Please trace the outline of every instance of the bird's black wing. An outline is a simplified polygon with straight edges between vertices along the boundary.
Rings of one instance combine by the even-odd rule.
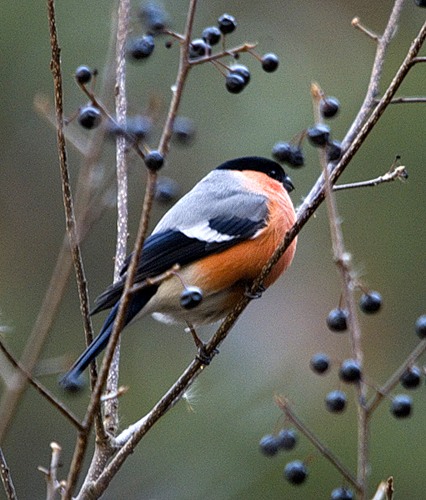
[[[252,220],[248,218],[232,217],[216,217],[208,221],[208,228],[217,236],[215,240],[205,240],[187,236],[182,232],[169,229],[162,232],[152,234],[145,242],[135,278],[135,283],[141,282],[148,277],[155,277],[170,269],[176,264],[183,266],[191,263],[209,255],[223,251],[240,242],[253,237],[260,230],[266,225],[266,220]],[[95,308],[90,313],[94,314],[100,311],[114,306],[121,296],[124,286],[127,271],[132,255],[131,253],[126,259],[121,272],[121,279],[104,291],[95,301]]]

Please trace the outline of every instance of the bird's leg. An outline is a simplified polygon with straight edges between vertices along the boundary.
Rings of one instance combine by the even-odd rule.
[[[205,365],[209,365],[213,357],[212,355],[206,352],[206,345],[199,337],[196,332],[194,327],[191,323],[187,321],[187,327],[192,336],[192,337],[197,348],[197,357],[201,363]],[[217,354],[219,352],[216,348],[213,354]]]
[[[262,285],[260,285],[255,293],[251,293],[250,290],[251,286],[247,285],[244,294],[245,296],[251,299],[260,299],[263,293],[266,289],[266,287]]]

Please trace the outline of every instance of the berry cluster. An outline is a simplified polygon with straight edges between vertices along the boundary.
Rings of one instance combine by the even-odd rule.
[[[147,59],[153,53],[155,46],[155,37],[164,34],[168,27],[169,23],[168,15],[162,6],[161,6],[155,2],[148,2],[141,5],[139,12],[139,19],[144,30],[144,34],[131,38],[127,44],[126,53],[129,59],[133,61],[141,61]]]
[[[261,453],[268,457],[274,457],[281,451],[290,451],[295,448],[298,440],[298,436],[295,430],[291,428],[285,428],[280,430],[278,434],[268,434],[262,437],[259,443]],[[283,476],[287,481],[294,485],[301,485],[307,479],[309,472],[306,462],[299,459],[288,461],[284,467]],[[343,486],[332,490],[331,498],[336,500],[355,499],[353,492],[349,489]]]
[[[365,378],[362,367],[358,360],[349,358],[342,361],[338,369],[338,376],[341,383],[355,385]],[[295,460],[287,463],[284,469],[284,476],[292,485],[300,485],[307,479],[309,471],[306,462],[301,460]],[[399,394],[389,398],[391,399],[390,412],[396,418],[408,418],[412,413],[413,402],[411,397],[405,394]],[[398,379],[404,389],[412,390],[420,386],[424,377],[424,373],[416,364],[410,364]],[[329,391],[325,398],[325,406],[329,412],[339,414],[345,410],[347,405],[347,394],[340,389]],[[280,434],[277,436],[269,434],[264,436],[260,442],[260,450],[267,456],[274,456],[281,449],[293,449],[297,439],[293,438],[289,447],[285,448],[280,444]],[[382,302],[381,295],[375,291],[364,291],[359,302],[360,309],[367,314],[375,313],[381,308]],[[320,352],[313,355],[310,360],[310,368],[316,374],[322,376],[329,372],[332,364],[330,357],[324,353]],[[332,331],[342,331],[343,323],[347,329],[348,316],[346,311],[339,308],[333,310],[329,317],[327,323]],[[311,433],[294,415],[290,409],[288,403],[283,399],[277,398],[278,406],[283,410],[287,419],[295,423],[301,432],[310,438]],[[355,493],[346,486],[340,486],[332,491],[330,499],[336,500],[355,499]],[[426,338],[426,315],[422,315],[416,321],[415,330],[420,339]],[[381,393],[382,396],[389,397],[387,393]],[[317,448],[321,451],[321,447],[317,444]]]
[[[217,18],[217,26],[210,26],[205,28],[202,32],[201,38],[192,40],[189,47],[189,59],[193,61],[197,59],[212,55],[212,47],[222,41],[223,49],[225,45],[225,37],[236,30],[237,24],[235,17],[226,13]],[[251,75],[247,66],[240,64],[234,64],[230,66],[221,63],[217,60],[211,61],[220,71],[222,67],[225,71],[225,87],[230,93],[237,94],[243,91],[250,81]],[[264,71],[269,73],[275,71],[279,65],[279,59],[275,54],[269,53],[262,56],[257,55],[253,50],[243,46],[240,51],[247,51],[257,59],[259,60]],[[239,57],[239,50],[231,50],[223,53],[232,55],[236,59]]]
[[[237,62],[241,52],[247,52],[260,62],[264,71],[269,73],[275,71],[279,64],[278,56],[270,52],[260,57],[254,50],[254,45],[246,43],[232,49],[225,49],[226,37],[236,30],[237,22],[234,16],[226,13],[219,17],[215,26],[209,26],[202,30],[201,37],[192,39],[188,47],[187,62],[192,65],[209,62],[224,76],[226,89],[231,93],[238,94],[250,83],[251,75],[248,67]],[[114,138],[120,136],[125,138],[127,142],[143,160],[148,169],[156,171],[163,167],[165,159],[160,151],[149,148],[147,144],[158,109],[149,109],[148,113],[127,117],[126,123],[119,123],[98,100],[93,91],[93,86],[87,87],[97,73],[86,66],[80,66],[76,71],[75,76],[77,83],[90,100],[88,104],[80,108],[77,115],[77,120],[80,125],[88,130],[95,129],[103,122],[107,137]],[[141,34],[133,36],[128,42],[126,48],[126,57],[132,61],[145,60],[153,54],[158,37],[167,37],[166,47],[171,47],[176,40],[183,45],[184,37],[170,29],[169,17],[164,8],[155,2],[151,1],[141,5],[138,14]],[[182,116],[174,116],[170,122],[172,126],[171,138],[176,144],[187,146],[191,144],[195,135],[195,127],[192,119]],[[212,53],[212,48],[221,42],[222,51],[209,58]],[[234,62],[230,65],[224,64],[221,59],[231,56]]]
[[[327,155],[327,160],[330,162],[339,160],[342,154],[341,142],[331,139],[331,134],[330,127],[322,123],[318,123],[298,135],[294,141],[286,142],[278,142],[273,146],[272,153],[273,158],[279,162],[284,163],[291,167],[296,168],[304,166],[304,157],[302,147],[303,140],[307,137],[310,143],[315,147],[321,147],[326,149]],[[319,102],[319,111],[322,118],[329,119],[336,116],[340,108],[340,104],[337,98],[329,96],[322,96]]]

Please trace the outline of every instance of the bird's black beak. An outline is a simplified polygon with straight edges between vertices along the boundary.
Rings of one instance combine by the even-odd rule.
[[[284,179],[283,184],[285,188],[288,193],[292,192],[295,188],[292,182],[290,177],[287,175],[285,175]]]

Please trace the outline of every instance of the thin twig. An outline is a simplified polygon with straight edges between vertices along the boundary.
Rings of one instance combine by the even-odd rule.
[[[343,302],[348,313],[348,324],[350,332],[351,344],[353,356],[361,367],[363,360],[363,354],[361,342],[361,331],[358,319],[354,291],[356,287],[356,282],[353,277],[352,263],[350,254],[346,251],[341,223],[341,219],[339,215],[328,168],[326,151],[323,146],[319,151],[320,164],[323,172],[325,184],[325,193],[334,261],[341,275],[343,292]],[[368,422],[365,407],[365,403],[367,388],[366,384],[361,380],[357,386],[358,400],[358,469],[357,480],[362,498],[366,498],[367,488],[368,440]],[[317,84],[312,84],[311,89],[314,111],[317,121],[320,116],[320,101],[323,93]]]
[[[112,396],[117,394],[118,390],[119,361],[120,357],[120,346],[118,340],[109,369],[106,390],[106,394],[111,396],[104,400],[104,423],[100,428],[97,424],[97,438],[94,452],[88,472],[85,479],[85,484],[90,483],[97,478],[114,451],[111,441],[107,437],[116,435],[118,427],[118,399]],[[128,228],[128,212],[127,199],[128,191],[127,168],[126,140],[125,136],[117,136],[116,143],[117,201],[117,237],[114,272],[114,283],[120,278],[120,271],[126,256]],[[128,29],[130,9],[130,0],[120,0],[118,6],[116,38],[116,49],[115,106],[118,125],[125,129],[127,110],[125,52]]]
[[[342,142],[342,147],[344,151],[352,141],[362,126],[366,121],[371,112],[374,107],[374,101],[379,94],[379,90],[385,57],[388,47],[392,39],[395,34],[400,16],[405,0],[396,0],[393,7],[386,26],[382,36],[380,36],[377,42],[377,47],[366,95],[362,104],[360,110],[352,124],[345,138]]]
[[[351,24],[352,26],[365,34],[371,39],[376,42],[379,42],[380,38],[377,34],[373,32],[361,24],[360,19],[356,17],[352,19]]]
[[[393,489],[394,481],[392,476],[385,481],[382,481],[379,485],[379,486],[372,500],[391,500],[393,499],[394,487]]]
[[[279,408],[283,411],[285,415],[294,425],[314,446],[342,475],[357,491],[361,491],[362,487],[357,480],[347,468],[333,452],[319,440],[316,436],[300,419],[293,411],[287,399],[281,396],[275,396],[275,402]]]
[[[17,496],[15,488],[13,482],[10,470],[5,459],[2,449],[0,447],[0,475],[6,496],[7,500],[17,500]]]
[[[404,180],[408,178],[408,174],[406,170],[405,166],[399,166],[394,169],[389,171],[383,175],[373,179],[351,183],[346,184],[342,184],[333,186],[333,191],[347,190],[350,189],[366,187],[373,187],[383,183],[391,182],[397,180]]]
[[[422,103],[426,103],[426,97],[421,96],[423,97],[401,97],[392,99],[391,104],[405,104]]]
[[[193,66],[215,61],[225,57],[235,57],[235,55],[245,52],[250,52],[256,48],[257,44],[253,43],[245,43],[236,47],[219,52],[208,56],[200,57],[195,59],[191,59],[189,62],[190,65]]]
[[[420,342],[413,350],[402,364],[376,392],[372,399],[368,403],[366,406],[366,410],[368,414],[372,414],[384,398],[387,397],[392,390],[399,382],[401,376],[409,366],[413,365],[417,360],[420,357],[426,352],[426,339]]]
[[[60,455],[62,450],[59,444],[53,441],[50,445],[52,452],[50,465],[48,471],[46,471],[46,477],[47,487],[46,500],[55,500],[60,487],[60,484],[57,478],[57,474],[58,468],[60,464]]]
[[[117,201],[117,237],[114,267],[114,283],[120,279],[120,271],[125,261],[127,250],[128,226],[128,187],[127,166],[126,139],[122,136],[117,136],[116,142]],[[120,0],[118,10],[117,46],[116,51],[116,83],[115,88],[116,114],[119,126],[125,127],[127,111],[126,82],[126,68],[125,59],[130,10],[130,0]],[[118,399],[110,398],[104,406],[104,425],[108,433],[113,436],[117,433],[118,425]],[[120,350],[120,343],[118,342],[110,368],[107,381],[106,390],[107,394],[117,393],[118,385]]]
[[[82,430],[82,424],[67,407],[46,388],[40,383],[32,377],[30,373],[25,370],[5,346],[0,338],[0,349],[8,360],[13,366],[44,398],[73,424],[78,430]]]
[[[78,241],[73,201],[69,176],[65,137],[63,129],[64,125],[62,79],[60,51],[56,26],[55,11],[55,4],[54,0],[48,0],[48,15],[50,35],[51,53],[51,67],[54,83],[54,89],[55,107],[57,126],[57,140],[65,213],[67,234],[69,238],[71,251],[75,272],[80,301],[80,305],[87,346],[93,341],[93,330],[90,317],[88,290],[80,248]]]

